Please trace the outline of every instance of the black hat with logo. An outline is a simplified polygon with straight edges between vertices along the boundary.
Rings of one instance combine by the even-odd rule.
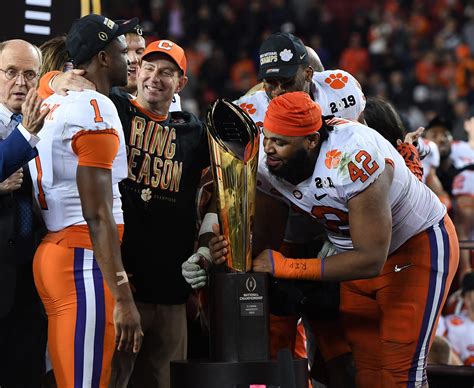
[[[116,38],[133,30],[138,24],[138,18],[134,18],[119,24],[103,16],[95,14],[91,14],[83,17],[74,23],[66,38],[66,48],[69,54],[71,62],[76,66],[80,65],[88,60],[105,48],[111,42]]]
[[[260,66],[258,76],[259,79],[270,78],[274,77],[289,78],[293,77],[301,64],[309,64],[308,54],[302,41],[295,36],[289,33],[274,33],[267,38],[260,46],[259,54]]]

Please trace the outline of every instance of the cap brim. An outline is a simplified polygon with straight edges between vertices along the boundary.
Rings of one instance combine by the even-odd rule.
[[[117,36],[123,35],[133,30],[139,23],[139,19],[136,17],[119,24],[118,23],[119,27],[117,31],[114,35],[114,37],[119,37]]]
[[[258,75],[258,80],[260,81],[264,79],[279,78],[289,78],[293,77],[296,73],[300,65],[289,65],[287,66],[280,66],[276,67],[268,66],[260,69]]]

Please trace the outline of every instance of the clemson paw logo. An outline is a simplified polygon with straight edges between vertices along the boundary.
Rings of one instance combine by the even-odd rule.
[[[141,193],[141,199],[145,202],[146,202],[150,201],[151,197],[152,197],[150,188],[145,188],[147,189],[143,189]]]
[[[325,164],[328,169],[337,168],[341,160],[341,151],[335,149],[327,152],[326,155]]]
[[[249,114],[251,115],[256,113],[257,110],[255,109],[253,104],[242,103],[241,105],[240,103],[240,108],[241,108]]]
[[[344,88],[348,81],[348,77],[344,75],[341,73],[338,73],[334,74],[330,74],[325,80],[325,81],[331,88],[336,89],[340,89]]]

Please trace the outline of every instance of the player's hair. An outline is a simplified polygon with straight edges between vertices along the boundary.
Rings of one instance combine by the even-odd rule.
[[[368,98],[364,112],[364,117],[367,125],[377,131],[395,147],[397,146],[397,140],[399,139],[403,141],[405,134],[405,129],[399,115],[391,103],[380,97],[371,97]]]
[[[426,125],[425,130],[426,131],[434,127],[442,127],[446,129],[450,132],[452,131],[452,125],[450,121],[449,120],[442,116],[435,116],[435,117],[431,119],[429,123]]]
[[[332,126],[327,124],[327,121],[335,117],[331,115],[329,116],[322,116],[322,125],[318,132],[320,136],[319,141],[321,143],[326,140],[327,140],[329,136],[329,132],[330,132],[335,128]]]
[[[50,71],[56,70],[63,71],[64,67],[68,61],[69,57],[65,44],[66,36],[62,35],[53,38],[43,43],[40,47],[40,49],[43,55],[43,62],[40,73],[40,77],[46,73]]]

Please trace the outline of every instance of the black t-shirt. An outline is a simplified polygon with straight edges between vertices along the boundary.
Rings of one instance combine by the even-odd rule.
[[[181,265],[193,252],[196,229],[196,194],[202,170],[209,165],[209,151],[206,131],[202,124],[193,114],[185,112],[171,112],[164,121],[154,121],[151,116],[135,105],[122,95],[111,95],[120,115],[124,129],[129,170],[129,177],[119,184],[124,214],[124,233],[122,245],[122,257],[126,271],[132,275],[130,281],[136,289],[135,299],[144,302],[162,304],[180,304],[185,302],[191,289],[181,275]]]

